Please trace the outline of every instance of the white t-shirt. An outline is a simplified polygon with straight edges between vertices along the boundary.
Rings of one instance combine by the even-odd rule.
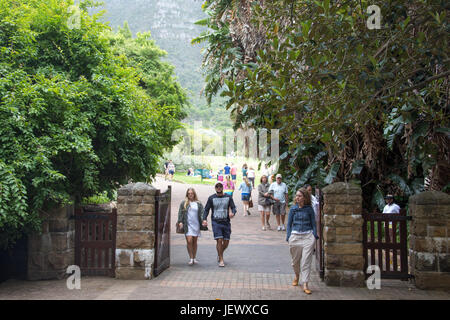
[[[396,214],[400,213],[400,208],[397,204],[393,203],[390,205],[388,204],[384,207],[383,212],[384,213],[388,213],[388,214],[392,213],[396,213]]]
[[[247,177],[250,178],[255,178],[255,171],[251,169],[249,169],[247,173]]]

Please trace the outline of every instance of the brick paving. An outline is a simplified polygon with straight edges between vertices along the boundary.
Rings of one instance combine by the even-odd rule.
[[[232,221],[232,231],[230,245],[224,256],[226,267],[221,269],[217,266],[215,243],[211,231],[203,232],[198,242],[198,264],[189,267],[184,236],[176,233],[171,234],[171,267],[156,278],[148,281],[120,280],[104,277],[82,277],[81,290],[67,290],[66,280],[38,281],[26,281],[10,280],[0,284],[0,300],[19,299],[108,300],[163,300],[167,299],[182,300],[308,300],[320,299],[341,300],[365,300],[436,299],[450,300],[450,292],[418,290],[411,282],[392,280],[381,280],[381,290],[370,290],[366,288],[349,288],[327,287],[320,279],[316,272],[312,272],[310,285],[313,295],[305,295],[299,286],[295,287],[291,285],[293,277],[288,246],[285,240],[285,232],[277,232],[275,218],[271,216],[272,230],[261,231],[259,215],[255,208],[251,208],[252,216],[243,216],[242,207],[239,194],[235,192],[234,199],[238,209],[238,214]],[[171,183],[173,187],[171,225],[177,220],[178,205],[184,197],[188,185]],[[196,185],[195,188],[202,202],[206,203],[207,197],[214,192],[213,186]],[[154,185],[164,191],[168,183],[158,178]],[[257,193],[253,192],[253,199],[256,204]]]

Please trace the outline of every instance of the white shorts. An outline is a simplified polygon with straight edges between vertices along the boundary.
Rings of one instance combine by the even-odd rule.
[[[263,206],[258,204],[258,211],[269,212],[269,214],[271,210],[271,206]]]

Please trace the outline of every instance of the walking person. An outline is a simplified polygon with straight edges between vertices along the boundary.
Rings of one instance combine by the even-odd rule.
[[[222,183],[218,182],[215,185],[215,189],[216,193],[210,196],[208,199],[204,209],[202,225],[206,227],[208,225],[207,220],[210,210],[212,211],[211,220],[214,237],[216,241],[216,248],[218,256],[219,267],[224,267],[225,265],[223,255],[229,244],[231,232],[231,224],[230,219],[234,217],[236,213],[236,208],[232,197],[224,193]]]
[[[231,168],[226,162],[224,169],[223,167],[224,171],[224,175],[229,175],[230,173]]]
[[[243,180],[244,180],[240,185],[238,190],[241,190],[241,199],[243,203],[244,211],[244,216],[250,215],[249,207],[249,203],[251,196],[252,187],[247,177],[244,177]]]
[[[256,175],[255,170],[251,167],[250,167],[247,173],[247,176],[252,185],[252,188],[255,188],[254,183]]]
[[[178,222],[182,228],[184,226],[185,235],[187,246],[187,250],[190,258],[189,265],[192,265],[199,262],[196,260],[197,248],[197,242],[198,238],[201,234],[200,230],[200,226],[202,222],[202,215],[204,209],[202,203],[198,199],[197,195],[194,188],[187,188],[185,199],[180,203],[178,214]]]
[[[276,182],[272,183],[269,188],[269,193],[271,194],[271,198],[275,201],[272,210],[274,215],[275,215],[278,227],[277,228],[278,231],[282,231],[286,230],[285,225],[285,216],[288,209],[288,189],[286,184],[282,180],[282,175],[277,173],[276,178]],[[281,224],[279,223],[281,219]]]
[[[316,222],[317,221],[319,220],[318,213],[319,215],[319,202],[317,198],[312,193],[312,189],[311,185],[307,184],[303,187],[307,190],[311,197],[311,205],[314,211],[315,215]]]
[[[231,178],[234,184],[236,185],[237,175],[237,166],[233,163],[231,163],[231,167],[230,172],[231,174]]]
[[[264,174],[260,179],[260,184],[258,187],[258,210],[260,213],[262,226],[262,230],[265,231],[268,229],[270,230],[270,223],[269,223],[272,200],[268,192],[270,186],[268,182],[268,177]]]
[[[165,178],[164,176],[166,182],[167,179],[168,174],[169,176],[168,167],[169,161],[166,161],[164,164],[164,170]]]
[[[275,176],[271,174],[270,176],[269,174],[269,184],[271,184],[275,182]]]
[[[224,178],[226,179],[223,184],[224,188],[224,193],[230,195],[232,198],[235,189],[235,185],[231,179],[230,175],[228,175]]]
[[[171,181],[173,180],[173,176],[175,172],[175,166],[171,159],[168,165],[169,180]]]
[[[247,173],[248,169],[247,164],[244,163],[242,169],[243,178],[247,177]]]
[[[302,188],[297,191],[294,199],[295,203],[291,208],[289,212],[287,227],[286,241],[288,241],[295,277],[292,283],[293,286],[297,286],[300,281],[303,285],[303,291],[307,294],[311,294],[311,290],[308,288],[308,284],[310,277],[311,265],[315,240],[318,239],[316,228],[315,216],[314,211],[311,206],[311,198],[309,192],[304,188]]]
[[[386,214],[399,214],[400,212],[400,206],[394,203],[394,196],[390,194],[389,194],[385,196],[386,205],[383,209],[383,213]],[[392,223],[390,220],[389,225],[389,237],[392,244],[393,241],[393,230]]]

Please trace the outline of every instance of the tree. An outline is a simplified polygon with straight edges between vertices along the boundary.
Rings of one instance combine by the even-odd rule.
[[[228,35],[233,48],[239,48],[247,59],[226,54],[206,60],[219,46],[213,40],[208,43],[205,67],[212,69],[229,60],[230,68],[218,75],[224,90],[222,95],[228,97],[228,106],[236,116],[236,125],[280,129],[281,167],[290,178],[291,185],[297,187],[314,178],[324,184],[339,180],[358,179],[362,185],[367,207],[381,201],[383,193],[389,191],[406,197],[422,189],[424,178],[430,177],[432,189],[444,190],[450,176],[449,157],[448,60],[448,24],[445,20],[449,6],[438,0],[414,1],[399,0],[383,1],[297,1],[290,0],[268,1],[218,1],[205,1],[205,7],[213,14],[208,23],[212,31],[224,24],[234,29]],[[383,15],[381,30],[368,30],[367,25],[369,4],[378,4]],[[220,87],[210,93],[219,92]]]
[[[128,65],[135,68],[138,72],[140,78],[139,84],[147,93],[151,97],[155,100],[154,103],[160,107],[165,108],[175,116],[178,120],[182,120],[186,115],[185,109],[189,107],[188,99],[184,90],[176,80],[174,74],[174,67],[167,62],[161,60],[167,55],[167,52],[159,48],[151,38],[150,32],[141,33],[137,33],[136,38],[133,38],[127,22],[124,22],[123,28],[119,28],[118,33],[109,33],[109,40],[116,55],[125,57],[128,61]]]
[[[0,0],[0,228],[0,247],[10,246],[24,233],[40,230],[39,212],[57,204],[62,204],[106,191],[111,195],[118,186],[127,182],[131,179],[145,181],[156,174],[159,157],[176,142],[171,141],[172,131],[180,127],[179,120],[182,116],[182,105],[159,106],[158,94],[150,95],[150,91],[140,85],[142,74],[130,65],[130,61],[124,56],[118,57],[110,45],[109,28],[98,21],[99,14],[90,16],[86,9],[94,3],[86,0],[80,3],[79,20],[74,24],[68,23],[75,15],[69,8],[73,1],[52,0],[48,1],[30,0],[12,1]],[[152,59],[156,65],[160,57],[155,55]]]

